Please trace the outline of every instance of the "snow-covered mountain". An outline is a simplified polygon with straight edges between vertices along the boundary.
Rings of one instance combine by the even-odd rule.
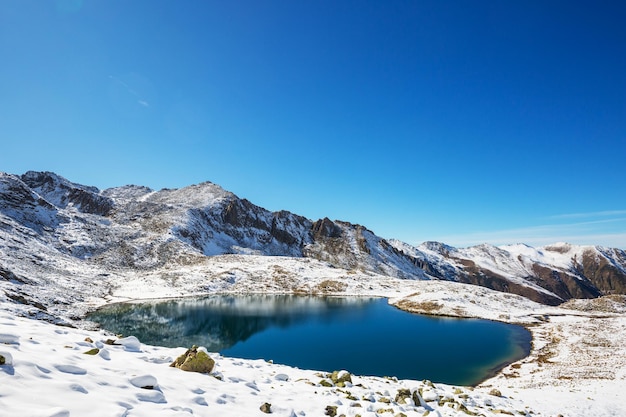
[[[54,310],[54,304],[70,302],[73,287],[89,282],[89,291],[96,298],[111,292],[110,276],[124,276],[126,281],[159,275],[172,277],[167,284],[175,286],[193,272],[198,279],[214,280],[218,276],[227,284],[240,273],[252,274],[253,264],[262,265],[275,276],[279,268],[292,275],[302,274],[314,265],[318,275],[333,275],[332,268],[365,281],[383,276],[407,279],[440,279],[464,282],[522,295],[542,303],[556,304],[571,298],[587,298],[609,293],[626,293],[626,253],[618,249],[560,244],[538,248],[521,245],[497,247],[486,245],[460,249],[435,242],[428,242],[416,247],[397,241],[384,239],[362,226],[326,218],[313,221],[286,211],[270,212],[209,182],[178,189],[152,190],[146,187],[132,185],[103,190],[74,183],[51,172],[28,172],[22,176],[0,173],[0,284],[5,296],[17,302]],[[23,285],[37,285],[47,289],[52,281],[57,292],[49,297],[31,300]],[[228,263],[230,278],[225,278],[224,262]],[[272,266],[262,260],[272,256]]]
[[[488,244],[484,244],[468,248],[455,248],[436,242],[426,242],[416,248],[395,240],[391,243],[400,250],[420,260],[420,265],[431,275],[439,278],[475,284],[506,292],[516,293],[547,304],[557,304],[570,298],[592,298],[605,294],[623,294],[626,290],[626,254],[623,250],[596,246],[578,246],[562,243],[536,248],[521,244],[496,247]]]

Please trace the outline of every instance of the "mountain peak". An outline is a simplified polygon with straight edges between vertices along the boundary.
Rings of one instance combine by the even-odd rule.
[[[426,241],[419,245],[419,248],[435,252],[452,252],[456,251],[456,248],[448,245],[447,244],[435,241]]]
[[[575,246],[566,242],[558,242],[553,244],[547,245],[542,247],[543,250],[563,254],[567,253],[580,246]]]

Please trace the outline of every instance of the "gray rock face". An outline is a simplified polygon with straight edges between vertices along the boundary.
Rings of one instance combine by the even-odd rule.
[[[39,234],[43,233],[45,227],[56,227],[66,219],[60,214],[55,206],[51,204],[35,192],[17,176],[8,174],[0,173],[0,213],[12,219]]]
[[[61,208],[65,208],[70,204],[77,208],[80,212],[107,216],[113,207],[113,200],[105,196],[101,195],[100,191],[95,187],[81,185],[70,182],[64,178],[50,172],[36,172],[30,171],[21,176],[22,181],[26,184],[39,195],[55,206]]]

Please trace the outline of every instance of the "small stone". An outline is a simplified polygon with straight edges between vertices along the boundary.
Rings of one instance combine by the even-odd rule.
[[[395,402],[399,404],[405,404],[407,403],[407,399],[411,398],[411,392],[410,390],[405,388],[400,388],[402,389],[399,389],[397,394],[395,398]]]
[[[272,413],[271,408],[271,404],[266,402],[267,403],[263,403],[260,407],[260,410],[265,413],[269,414]]]
[[[325,415],[332,417],[338,416],[337,415],[337,406],[333,406],[329,405],[330,406],[326,406],[325,411]]]
[[[339,387],[344,387],[346,383],[352,383],[351,374],[348,372],[344,370],[340,371],[335,371],[331,374],[330,378],[335,385]]]
[[[458,410],[463,412],[468,415],[475,416],[479,414],[474,412],[473,412],[468,409],[464,404],[459,404],[458,409]]]
[[[84,353],[84,354],[89,355],[95,355],[99,353],[100,349],[96,348],[94,348],[89,350],[85,352]]]
[[[416,406],[425,406],[425,402],[423,398],[422,397],[421,392],[417,390],[415,390],[412,395],[412,397],[413,401]]]
[[[428,402],[435,401],[439,401],[440,398],[437,392],[433,390],[423,390],[422,393],[421,397],[424,401]]]
[[[326,379],[322,379],[319,383],[319,385],[326,387],[333,387],[333,383],[330,381]]]
[[[94,342],[90,337],[86,337],[84,341],[88,343],[94,343]]]
[[[427,387],[435,388],[434,383],[433,385],[432,381],[428,380],[424,380],[422,381],[424,385],[429,386]]]
[[[501,391],[495,388],[489,392],[489,396],[490,395],[501,397],[502,395]]]
[[[100,357],[106,360],[110,360],[110,354],[108,350],[104,348],[100,350],[98,354]]]
[[[157,379],[151,375],[143,375],[132,378],[129,380],[132,385],[138,388],[149,390],[155,389],[158,385]]]
[[[141,350],[141,344],[139,340],[134,336],[129,336],[127,337],[118,339],[117,343],[124,346],[125,351],[140,352]]]

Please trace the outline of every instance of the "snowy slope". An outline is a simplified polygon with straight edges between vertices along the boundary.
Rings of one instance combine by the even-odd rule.
[[[436,242],[426,242],[417,248],[401,242],[391,241],[396,248],[419,260],[419,265],[429,274],[438,278],[471,283],[503,291],[517,293],[545,303],[554,304],[573,298],[592,298],[604,294],[624,293],[626,289],[626,252],[617,249],[589,246],[578,246],[562,243],[536,248],[521,244],[497,247],[485,244],[467,248],[455,248]]]

